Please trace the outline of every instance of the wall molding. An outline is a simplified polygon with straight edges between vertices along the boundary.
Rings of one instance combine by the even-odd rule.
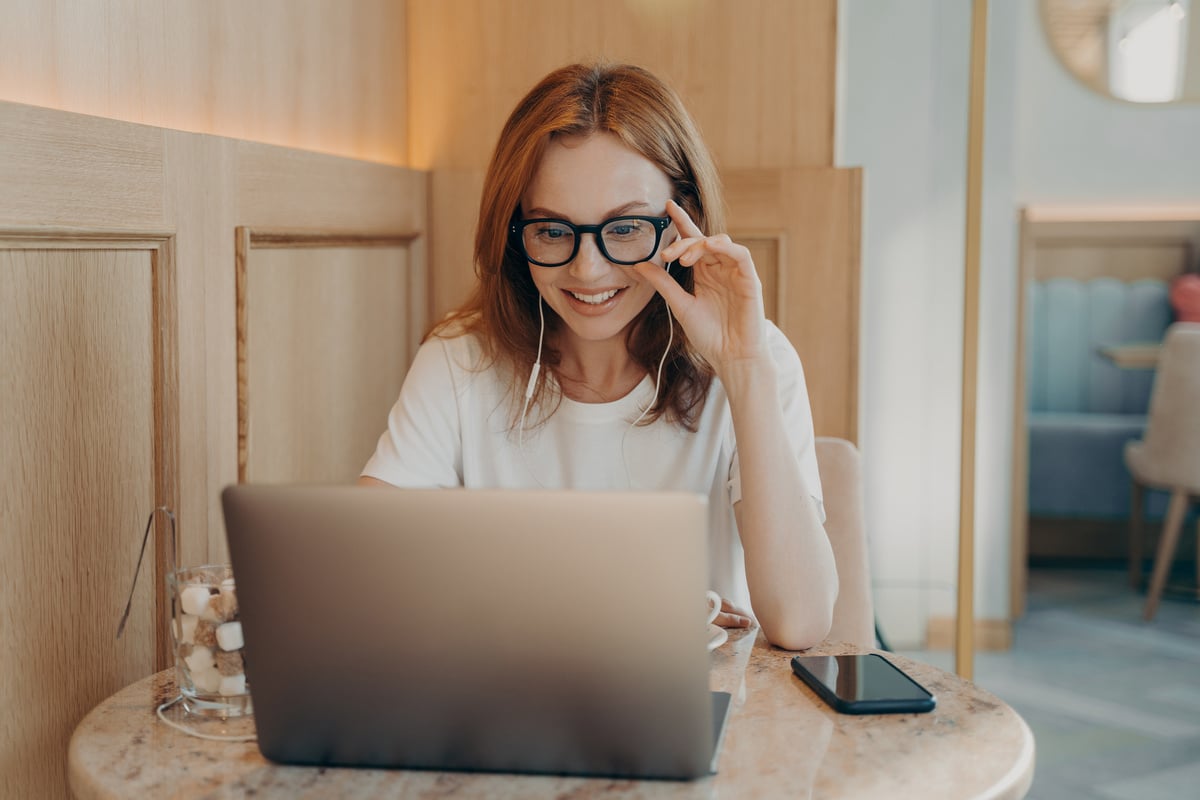
[[[43,228],[0,228],[0,250],[132,250],[149,252],[151,274],[151,338],[153,342],[152,384],[154,483],[154,505],[179,511],[179,385],[178,362],[178,309],[176,283],[175,234],[167,231],[143,231],[88,228],[47,227]],[[168,573],[176,569],[173,544],[169,549],[170,531],[161,516],[155,515],[153,576],[140,578],[153,581],[155,646],[155,666],[162,670],[172,663],[172,647],[166,623],[170,610],[163,587]]]

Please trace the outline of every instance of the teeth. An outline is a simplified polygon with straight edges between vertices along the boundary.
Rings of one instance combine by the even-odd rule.
[[[582,302],[590,304],[599,304],[604,302],[616,295],[619,290],[613,290],[599,294],[588,295],[570,292],[571,295]]]

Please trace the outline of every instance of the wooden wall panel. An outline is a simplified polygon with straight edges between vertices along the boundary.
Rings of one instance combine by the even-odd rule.
[[[238,479],[236,240],[239,223],[304,229],[330,247],[355,249],[351,272],[380,258],[406,278],[402,289],[370,296],[370,303],[390,302],[385,340],[405,364],[426,321],[426,175],[397,167],[157,128],[0,101],[0,427],[0,525],[0,709],[0,796],[64,797],[67,741],[76,723],[98,700],[166,663],[161,589],[169,555],[160,514],[124,638],[113,643],[146,517],[159,504],[176,510],[184,565],[228,559],[219,500],[220,488]],[[327,304],[368,302],[340,285],[325,298]],[[389,249],[358,252],[363,240],[382,233]],[[367,424],[376,436],[386,424],[386,407]],[[339,441],[355,438],[344,429],[330,433]]]
[[[287,240],[293,232],[297,241],[312,237],[328,246],[365,245],[363,238],[376,241],[403,240],[413,267],[408,272],[408,307],[395,309],[407,321],[410,356],[414,354],[429,320],[431,291],[427,265],[429,242],[429,175],[424,172],[239,141],[236,148],[236,224],[259,231],[270,230]]]
[[[0,224],[12,227],[94,226],[106,229],[158,230],[163,224],[163,144],[162,131],[100,119],[79,120],[79,125],[63,123],[62,115],[42,109],[0,101],[0,160]]]
[[[159,403],[156,328],[155,264],[166,270],[155,249],[106,249],[103,241],[59,239],[16,239],[0,230],[0,409],[0,521],[0,587],[0,768],[6,797],[66,797],[66,747],[76,722],[99,701],[154,669],[157,624],[156,555],[153,541],[123,638],[113,641],[148,515],[161,498],[160,476],[168,469]]]
[[[430,308],[430,320],[437,320],[465,301],[476,281],[473,258],[474,240],[484,177],[484,168],[455,170],[435,170],[430,176],[430,250],[429,254]]]
[[[504,120],[521,96],[549,71],[566,63],[601,59],[637,63],[656,72],[680,91],[722,167],[831,166],[833,153],[837,0],[670,0],[408,0],[410,166],[449,169],[485,167]]]
[[[391,246],[295,247],[286,239],[251,247],[243,259],[244,278],[239,284],[239,320],[244,382],[239,384],[239,412],[244,422],[239,478],[252,482],[352,483],[372,453],[397,396],[412,352],[405,315],[396,311],[408,306],[409,260],[404,242],[381,242]]]
[[[348,3],[308,0],[134,0],[70,3],[0,0],[0,99],[169,128],[271,143],[393,164],[404,164],[407,156],[407,95],[406,10],[402,0],[358,0]]]

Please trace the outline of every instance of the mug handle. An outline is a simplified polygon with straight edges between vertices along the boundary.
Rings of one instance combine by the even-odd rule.
[[[722,599],[719,594],[711,590],[706,592],[706,596],[709,606],[709,611],[706,620],[706,624],[712,624],[720,612],[722,604]]]

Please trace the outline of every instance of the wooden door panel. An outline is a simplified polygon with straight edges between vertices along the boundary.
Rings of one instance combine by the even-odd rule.
[[[239,338],[242,355],[239,412],[243,420],[240,480],[259,482],[353,483],[374,449],[407,370],[411,349],[409,322],[403,310],[409,307],[411,260],[405,239],[359,240],[347,246],[316,247],[321,237],[313,236],[300,248],[284,237],[248,247],[239,297]]]
[[[144,521],[158,501],[159,475],[164,467],[156,380],[159,375],[155,287],[156,249],[104,249],[104,242],[6,241],[0,231],[0,408],[5,409],[0,424],[0,642],[0,773],[26,797],[66,797],[66,748],[74,726],[98,701],[156,669],[157,597],[154,542],[150,546],[123,638],[113,640],[141,543]]]

